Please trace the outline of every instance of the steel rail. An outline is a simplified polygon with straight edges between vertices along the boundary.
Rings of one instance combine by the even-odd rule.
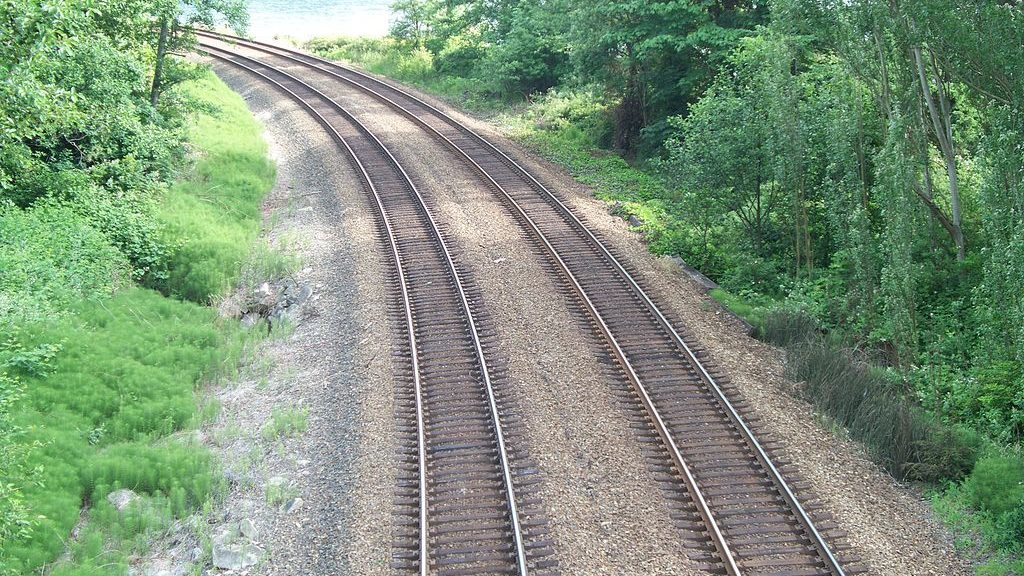
[[[522,177],[539,192],[579,231],[585,234],[617,271],[676,344],[686,355],[722,406],[761,465],[769,472],[769,476],[797,518],[829,570],[836,576],[845,576],[845,571],[820,532],[766,451],[719,384],[653,301],[614,255],[564,203],[534,177],[531,173],[493,144],[460,122],[414,95],[362,72],[318,57],[271,44],[203,31],[196,31],[203,35],[222,41],[236,42],[295,61],[330,75],[373,95],[445,141],[448,146],[459,152],[499,190],[504,194],[541,240],[549,254],[555,250],[536,226],[508,193],[459,147],[404,107],[377,91],[322,66],[308,62],[309,58],[359,77],[398,93],[428,110],[443,121],[482,144]],[[584,293],[582,300],[595,319],[601,319],[588,297]],[[615,352],[625,368],[628,364],[616,343]],[[561,258],[555,255],[559,268],[571,276]],[[607,326],[600,320],[600,327],[610,340],[614,339],[607,330]],[[574,290],[581,294],[583,288],[573,278]],[[647,404],[650,399],[641,393],[641,399]],[[671,452],[675,442],[666,442]],[[727,559],[727,569],[732,569]]]
[[[712,513],[709,505],[677,443],[660,412],[655,406],[650,394],[633,367],[627,355],[577,278],[534,221],[511,195],[480,165],[446,137],[428,126],[424,125],[475,168],[493,188],[499,191],[514,208],[520,217],[540,240],[549,256],[569,281],[572,288],[593,318],[622,366],[632,386],[640,398],[656,429],[669,451],[671,457],[682,477],[702,519],[710,532],[711,539],[729,574],[733,576],[739,576],[741,572],[719,525]]]
[[[405,185],[412,192],[430,225],[434,238],[441,250],[458,293],[476,352],[484,382],[498,449],[516,553],[517,573],[521,576],[528,576],[527,562],[507,449],[494,390],[473,312],[453,258],[424,199],[404,169],[387,147],[345,108],[318,90],[292,75],[266,63],[257,62],[305,87],[327,101],[351,122],[383,152],[402,177]],[[425,576],[429,574],[426,461],[426,447],[421,378],[408,285],[391,223],[379,194],[367,171],[352,148],[330,123],[312,105],[279,82],[253,68],[224,56],[225,51],[203,44],[202,49],[214,57],[244,69],[261,77],[289,95],[312,114],[316,120],[328,130],[334,140],[342,145],[358,167],[360,175],[372,192],[387,233],[389,243],[399,276],[414,369],[417,411],[418,445],[420,460],[419,480],[421,504],[420,509],[420,574]],[[256,61],[243,55],[228,53],[233,56],[252,62]]]

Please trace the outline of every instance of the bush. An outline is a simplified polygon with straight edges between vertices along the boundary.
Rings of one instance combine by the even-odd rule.
[[[52,203],[45,203],[26,210],[12,207],[0,208],[0,290],[0,325],[18,320],[36,320],[62,312],[76,299],[111,293],[131,282],[131,269],[125,256],[112,246],[106,236],[68,206]]]
[[[1005,514],[1014,513],[1024,504],[1024,459],[1006,456],[989,456],[978,461],[966,484],[973,505],[978,509],[989,513],[996,517],[1001,517]]]
[[[1024,501],[1011,510],[1003,514],[999,521],[999,527],[1003,537],[1000,543],[1003,548],[1013,550],[1021,550],[1024,546]]]
[[[786,347],[803,342],[814,337],[819,334],[819,328],[815,319],[801,310],[780,309],[776,308],[764,314],[758,329],[758,338],[779,346]]]
[[[815,406],[849,431],[851,437],[865,444],[874,459],[898,478],[928,482],[959,480],[972,469],[980,448],[980,440],[976,435],[952,429],[926,416],[899,393],[881,372],[854,357],[851,353],[831,344],[823,338],[814,338],[789,347],[787,369],[793,379],[804,383],[803,393]]]

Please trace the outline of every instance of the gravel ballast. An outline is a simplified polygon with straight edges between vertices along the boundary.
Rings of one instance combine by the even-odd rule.
[[[247,74],[219,63],[214,71],[242,96],[265,127],[271,153],[277,165],[277,184],[263,204],[270,239],[285,237],[289,250],[303,260],[295,280],[311,287],[314,293],[302,309],[291,335],[271,336],[251,361],[265,372],[218,393],[222,413],[210,437],[230,439],[215,446],[233,480],[222,518],[236,522],[250,518],[257,527],[265,558],[251,573],[272,575],[319,574],[381,575],[389,573],[391,534],[391,494],[394,482],[393,380],[390,357],[390,328],[385,309],[385,262],[377,241],[369,203],[345,156],[306,111]],[[308,412],[308,431],[292,439],[268,440],[260,433],[275,407],[297,407]]]

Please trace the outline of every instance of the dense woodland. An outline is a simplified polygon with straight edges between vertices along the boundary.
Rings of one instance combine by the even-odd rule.
[[[1024,3],[1012,0],[753,0],[576,1],[572,0],[401,0],[393,5],[398,15],[388,39],[313,39],[307,47],[416,84],[493,118],[589,183],[624,216],[631,216],[655,252],[679,255],[723,286],[713,294],[757,324],[764,338],[788,345],[794,378],[808,382],[806,394],[898,477],[943,484],[976,470],[968,482],[978,493],[986,475],[1003,479],[1011,504],[988,505],[994,539],[1010,544],[1024,540],[1024,509],[1016,483],[1024,478],[1019,452],[1024,425]],[[987,508],[980,496],[965,505]]]

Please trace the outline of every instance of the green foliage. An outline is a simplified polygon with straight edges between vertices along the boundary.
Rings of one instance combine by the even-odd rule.
[[[177,241],[181,244],[168,258],[166,279],[152,283],[163,292],[198,302],[204,302],[221,295],[238,281],[240,271],[259,232],[261,219],[260,203],[275,179],[274,165],[266,159],[266,146],[260,136],[260,127],[249,113],[242,99],[211,74],[202,79],[187,85],[184,94],[207,112],[197,117],[190,131],[192,143],[203,153],[187,176],[169,188],[157,214],[167,243]]]
[[[24,324],[0,355],[9,366],[17,365],[27,390],[13,421],[25,431],[23,442],[40,444],[31,452],[27,465],[40,468],[34,479],[40,484],[23,487],[25,505],[35,515],[42,515],[30,538],[5,547],[16,565],[26,569],[47,563],[62,552],[65,536],[78,519],[82,499],[101,499],[116,486],[170,498],[180,491],[189,507],[203,500],[211,489],[208,457],[193,447],[156,443],[156,439],[187,428],[195,412],[194,390],[201,377],[214,366],[227,343],[225,333],[214,325],[215,311],[165,298],[152,291],[127,289],[111,299],[76,302],[66,318]],[[59,353],[54,350],[54,343],[62,343]]]
[[[813,338],[788,348],[787,370],[794,380],[804,384],[802,392],[820,410],[848,430],[851,436],[865,444],[874,458],[896,477],[929,482],[960,479],[970,472],[978,455],[980,440],[976,435],[946,427],[921,413],[919,409],[906,401],[885,375],[821,338]]]
[[[1024,505],[1024,458],[1008,456],[991,456],[979,460],[965,485],[973,506],[977,509],[999,517],[1015,512]]]
[[[719,287],[708,291],[709,296],[740,317],[756,329],[764,324],[766,311],[770,310],[772,302],[769,298],[746,290],[739,294],[734,293]]]
[[[1020,517],[1018,509],[1001,519],[975,509],[967,486],[951,484],[941,491],[937,491],[931,495],[932,508],[954,531],[958,551],[976,564],[976,575],[1011,576],[1024,571],[1024,562],[1021,533],[1016,522]]]
[[[131,281],[131,269],[125,256],[110,244],[108,237],[91,225],[89,221],[65,205],[46,203],[27,210],[0,207],[0,270],[0,326],[16,320],[37,320],[60,312],[76,299],[113,293]]]
[[[439,74],[435,69],[435,56],[424,47],[412,47],[389,38],[343,38],[315,38],[305,42],[305,48],[321,56],[357,65],[371,72],[388,76],[425,89],[460,105],[477,110],[493,110],[502,103],[496,99],[500,91],[493,78],[477,78],[460,75]]]
[[[27,461],[34,446],[30,443],[25,443],[23,439],[24,430],[12,422],[11,411],[24,396],[25,391],[24,386],[17,374],[8,374],[10,360],[0,361],[0,575],[14,574],[9,568],[7,547],[9,543],[27,539],[32,535],[33,524],[30,512],[24,501],[23,486],[28,483],[33,471],[29,469]],[[12,336],[2,345],[12,348],[17,342]]]
[[[763,340],[784,347],[802,343],[814,338],[821,332],[815,319],[802,310],[790,310],[783,308],[775,308],[763,315],[762,320],[758,325],[758,337]]]
[[[234,369],[246,343],[233,324],[219,319],[215,310],[131,286],[132,265],[144,261],[132,246],[158,246],[168,249],[154,259],[168,274],[133,275],[168,291],[204,300],[238,278],[258,229],[260,201],[274,179],[257,126],[239,97],[211,76],[178,94],[201,110],[190,136],[200,158],[191,180],[165,189],[135,190],[136,182],[126,180],[117,202],[103,184],[89,183],[77,168],[48,167],[54,181],[75,183],[74,191],[38,197],[24,208],[7,202],[0,211],[0,299],[12,312],[3,317],[4,339],[0,341],[0,472],[0,573],[25,574],[46,568],[53,575],[110,575],[123,573],[131,557],[143,553],[151,536],[166,530],[175,517],[191,513],[216,490],[211,459],[204,450],[188,443],[188,431],[199,419],[194,391],[202,382]],[[126,487],[142,495],[142,500],[119,512],[106,501],[108,493]],[[85,504],[89,517],[75,541],[66,538]],[[281,268],[291,260],[267,257],[269,268]],[[203,277],[182,273],[180,262],[188,258],[190,272],[205,271]]]

